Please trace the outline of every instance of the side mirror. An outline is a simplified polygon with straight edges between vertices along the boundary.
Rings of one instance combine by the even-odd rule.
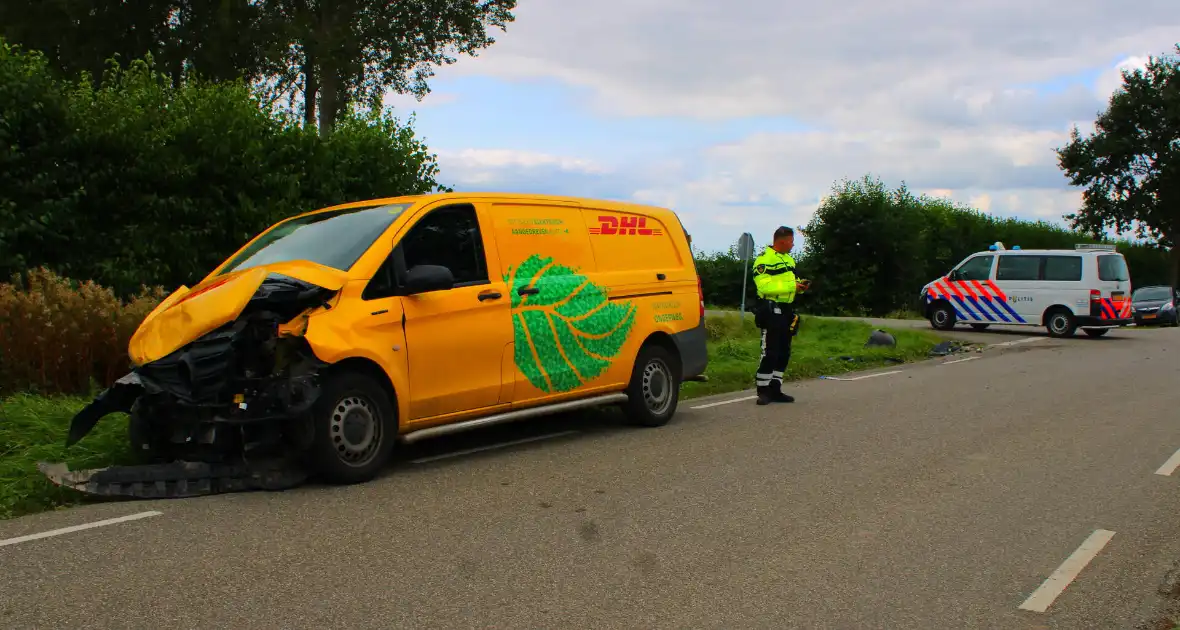
[[[958,269],[953,269],[948,275],[948,280],[953,281],[957,281],[960,277],[960,273]]]
[[[450,289],[454,287],[454,276],[450,269],[444,266],[432,265],[416,265],[408,271],[405,282],[405,286],[409,294],[413,294]]]

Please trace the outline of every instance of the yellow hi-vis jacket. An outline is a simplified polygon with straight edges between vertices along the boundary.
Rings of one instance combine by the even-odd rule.
[[[780,254],[771,247],[767,247],[765,251],[753,261],[753,279],[759,297],[778,302],[793,303],[797,289],[797,282],[795,274],[795,260],[788,254]]]

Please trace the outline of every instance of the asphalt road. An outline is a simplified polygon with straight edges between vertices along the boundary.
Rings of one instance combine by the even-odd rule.
[[[790,385],[796,404],[758,407],[748,400],[693,410],[747,394],[684,402],[677,418],[663,429],[625,429],[612,412],[569,416],[420,445],[384,477],[368,484],[168,501],[102,504],[0,522],[0,627],[9,628],[993,628],[1130,628],[1163,605],[1156,589],[1180,553],[1180,473],[1156,474],[1180,447],[1180,330],[1118,330],[1101,339],[1060,340],[984,332],[993,343],[1021,342],[970,355],[877,370],[859,381],[814,380]],[[1114,533],[1068,584],[1043,613],[1018,609],[1095,531]],[[159,515],[12,544],[7,539],[151,510]],[[558,437],[468,454],[510,440],[569,431]]]

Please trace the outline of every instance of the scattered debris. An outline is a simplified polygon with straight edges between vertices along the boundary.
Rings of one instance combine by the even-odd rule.
[[[882,330],[874,330],[863,347],[872,347],[877,346],[892,347],[896,347],[896,340],[892,335]]]
[[[982,352],[982,346],[962,341],[943,341],[930,350],[929,356],[934,357],[940,357],[955,354],[974,351],[977,352]]]

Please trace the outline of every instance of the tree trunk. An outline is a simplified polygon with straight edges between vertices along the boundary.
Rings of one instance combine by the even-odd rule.
[[[322,137],[328,137],[334,130],[339,104],[339,96],[340,80],[336,68],[328,64],[322,67],[322,77],[323,81],[322,92],[322,100],[319,115],[319,132]]]
[[[319,91],[319,81],[314,54],[310,47],[304,44],[304,62],[302,68],[302,72],[304,76],[304,128],[314,126],[316,122],[316,101]]]
[[[1169,258],[1170,262],[1169,269],[1169,278],[1173,291],[1180,290],[1180,242],[1172,246],[1169,253]]]

